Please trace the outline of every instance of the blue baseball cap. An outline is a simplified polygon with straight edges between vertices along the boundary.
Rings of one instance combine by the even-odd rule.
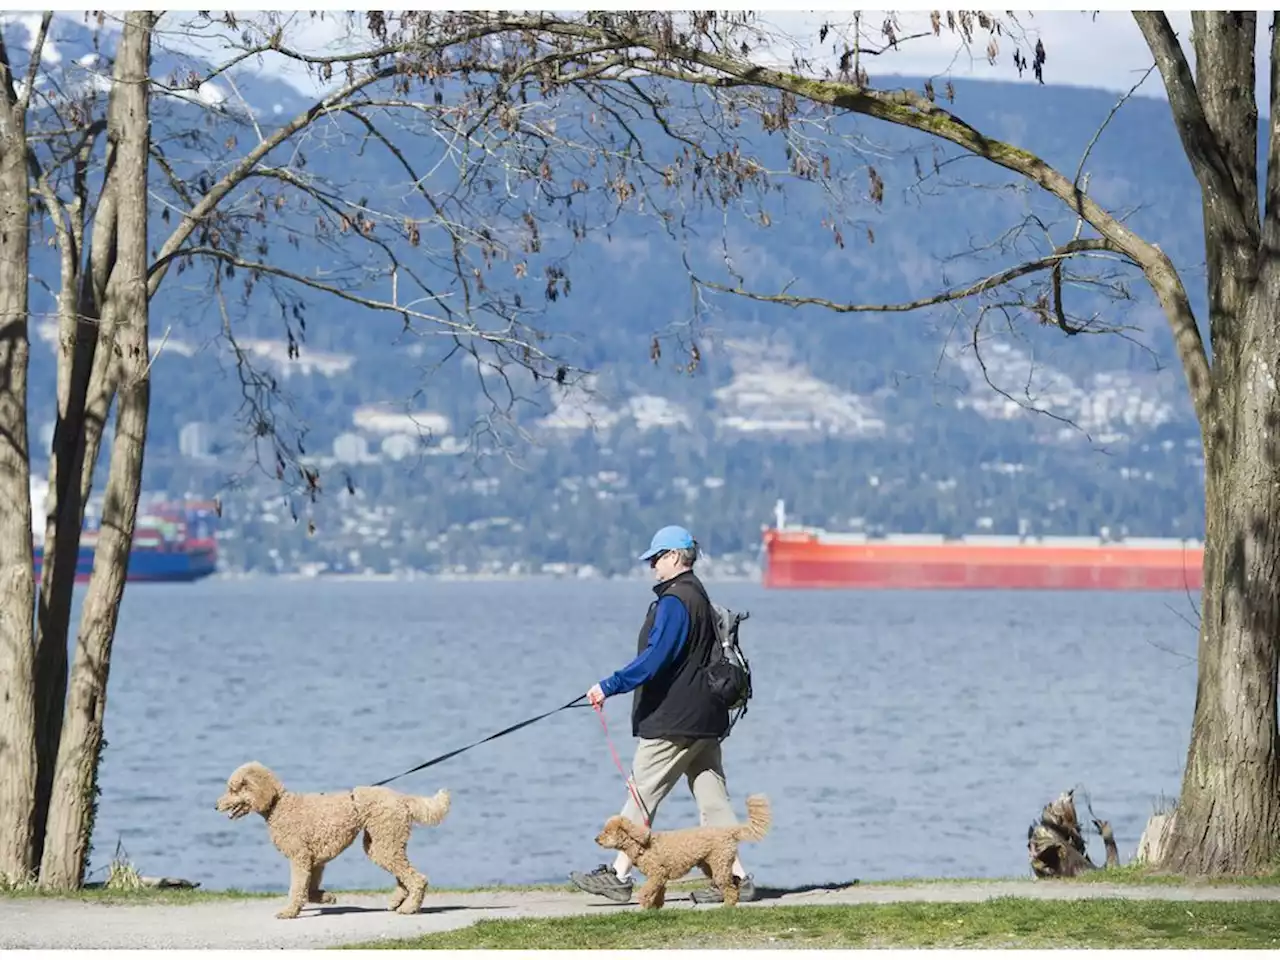
[[[643,561],[648,561],[657,555],[666,551],[691,548],[694,546],[694,539],[688,530],[680,526],[673,525],[664,527],[655,533],[652,539],[648,550],[638,558]]]

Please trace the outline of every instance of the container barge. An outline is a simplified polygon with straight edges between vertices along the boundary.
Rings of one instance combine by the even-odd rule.
[[[218,511],[215,502],[199,500],[139,502],[127,577],[127,582],[195,582],[216,572],[218,552],[216,538]],[[90,578],[101,520],[95,510],[87,509],[77,560],[76,583],[84,583]],[[39,579],[42,570],[45,515],[44,498],[48,484],[33,477],[31,485],[33,522],[33,546],[35,575]]]

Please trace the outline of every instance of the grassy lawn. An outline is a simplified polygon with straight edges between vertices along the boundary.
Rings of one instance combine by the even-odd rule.
[[[163,889],[144,888],[140,889],[108,889],[100,887],[93,887],[71,892],[49,892],[33,887],[0,889],[0,899],[59,899],[88,902],[132,904],[189,904],[230,900],[261,899],[281,896],[283,894],[246,891],[232,889],[223,890],[181,889],[177,888]]]
[[[1073,903],[1005,898],[970,904],[920,904],[685,910],[611,912],[607,915],[533,920],[482,921],[466,929],[400,941],[381,941],[357,946],[367,949],[505,949],[784,948],[966,947],[977,948],[1276,948],[1280,943],[1280,903],[1198,903],[1087,901]]]
[[[400,941],[380,941],[358,946],[377,949],[672,948],[992,947],[1049,948],[1280,948],[1280,902],[1191,902],[1098,900],[1054,901],[1004,897],[977,903],[920,903],[835,906],[784,906],[760,908],[604,912],[588,916],[522,920],[484,920],[464,929]],[[283,892],[270,892],[90,888],[74,894],[47,894],[33,889],[0,891],[0,898],[58,896],[90,902],[128,904],[196,904],[238,899],[279,898]],[[1183,878],[1151,875],[1135,868],[1120,868],[1055,883],[1091,885],[1102,880],[1126,885],[1187,883]],[[568,891],[566,883],[535,886],[474,888],[434,888],[437,893]],[[1200,883],[1244,886],[1280,883],[1280,874]],[[869,884],[882,887],[984,882],[945,879]],[[340,891],[338,895],[387,895],[388,890]],[[700,885],[701,881],[687,881],[679,887]]]
[[[1074,878],[1049,881],[1036,881],[1066,884],[1102,884],[1156,886],[1206,886],[1211,887],[1280,886],[1280,871],[1244,876],[1190,877],[1155,872],[1139,865],[1129,865],[1086,873]],[[1021,875],[997,878],[909,878],[869,881],[861,881],[859,885],[871,887],[911,887],[956,884],[974,884],[1034,881],[1029,872]]]
[[[169,904],[202,903],[232,900],[283,898],[286,894],[286,889],[264,892],[232,889],[216,890],[168,888],[115,889],[97,886],[71,892],[50,892],[31,886],[16,888],[0,888],[0,900],[20,898],[48,898],[94,902],[140,904]],[[451,887],[431,886],[430,893],[437,894],[577,892],[577,888],[567,882],[559,884],[505,885],[470,887]],[[355,896],[390,897],[391,887],[374,889],[332,890],[339,898]],[[705,880],[692,879],[670,884],[669,889],[676,892],[705,885]]]
[[[150,889],[109,889],[98,886],[70,893],[51,893],[34,888],[0,889],[0,898],[52,897],[90,902],[175,904],[215,902],[225,900],[278,898],[285,895],[284,889],[272,892],[256,892],[233,889],[218,890]],[[1065,884],[1105,884],[1158,886],[1280,886],[1280,872],[1255,876],[1190,879],[1174,875],[1158,874],[1136,867],[1126,867],[1096,871],[1070,880],[1040,881]],[[1031,876],[1001,878],[915,878],[858,882],[860,886],[889,888],[996,883],[1015,881],[1031,882]],[[577,892],[568,882],[560,884],[506,885],[477,887],[431,887],[432,893],[440,894],[514,892]],[[390,896],[390,887],[366,890],[334,890],[338,896]],[[675,892],[703,885],[702,878],[692,878],[671,885],[670,889]]]
[[[1093,883],[1124,884],[1151,886],[1219,886],[1226,887],[1249,886],[1280,886],[1280,872],[1274,871],[1262,874],[1245,876],[1226,876],[1191,878],[1174,874],[1157,873],[1141,866],[1132,865],[1090,872],[1063,882],[1088,884]]]

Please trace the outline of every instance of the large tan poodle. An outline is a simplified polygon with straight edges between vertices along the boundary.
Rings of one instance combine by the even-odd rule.
[[[754,794],[746,799],[748,823],[731,827],[703,826],[659,833],[653,831],[619,815],[610,818],[596,840],[601,847],[624,852],[647,879],[636,896],[640,905],[644,909],[658,909],[664,905],[666,884],[681,878],[697,865],[722,892],[724,906],[736,906],[739,898],[738,880],[731,872],[741,840],[760,841],[771,826],[771,810],[766,796]]]
[[[335,903],[335,897],[319,888],[325,864],[346,850],[363,828],[363,850],[371,860],[394,875],[397,885],[390,902],[390,909],[403,914],[418,913],[429,881],[408,862],[406,849],[413,823],[436,825],[442,821],[451,807],[449,793],[442,789],[432,797],[409,796],[385,787],[358,787],[345,794],[297,794],[287,791],[270,769],[255,761],[240,766],[228,779],[225,793],[217,800],[216,809],[234,820],[256,811],[266,820],[273,845],[290,861],[291,877],[288,905],[276,915],[281,919],[296,918],[306,903]]]

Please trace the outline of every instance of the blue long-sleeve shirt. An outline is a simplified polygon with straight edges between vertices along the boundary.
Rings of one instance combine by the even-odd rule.
[[[630,692],[652,679],[665,667],[673,662],[684,649],[689,633],[689,615],[682,602],[675,596],[663,596],[658,603],[646,646],[631,663],[601,681],[601,690],[607,697]]]

